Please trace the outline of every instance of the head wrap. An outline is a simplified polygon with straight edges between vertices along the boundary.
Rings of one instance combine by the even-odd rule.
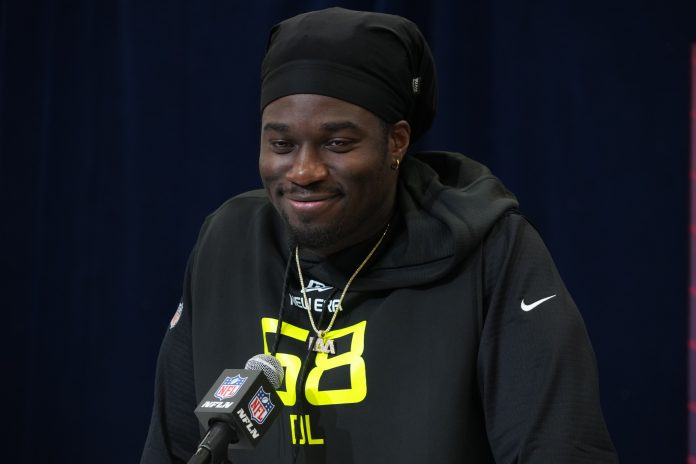
[[[261,111],[274,100],[289,95],[305,93],[334,97],[365,108],[390,124],[405,119],[411,125],[411,140],[415,140],[429,128],[435,115],[437,99],[437,82],[432,54],[418,27],[408,19],[388,14],[353,11],[340,8],[330,8],[299,15],[277,24],[271,29],[262,68]]]

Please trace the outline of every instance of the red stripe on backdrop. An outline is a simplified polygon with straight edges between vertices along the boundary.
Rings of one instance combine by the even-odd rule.
[[[696,352],[696,339],[690,339],[688,343],[688,345],[690,350],[695,350]]]
[[[687,464],[696,464],[696,456],[690,455],[689,454]]]

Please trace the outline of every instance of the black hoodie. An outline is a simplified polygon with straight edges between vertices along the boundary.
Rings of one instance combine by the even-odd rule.
[[[432,152],[407,156],[401,168],[397,209],[384,242],[351,286],[328,338],[333,340],[335,353],[317,354],[306,349],[314,336],[301,294],[298,276],[293,266],[284,278],[291,252],[282,221],[261,190],[233,197],[207,218],[188,263],[181,306],[164,339],[158,362],[154,411],[141,464],[184,463],[194,451],[201,434],[192,410],[224,368],[241,367],[253,354],[273,351],[279,319],[283,320],[277,355],[287,372],[279,394],[286,408],[255,451],[229,451],[233,463],[366,463],[391,461],[405,463],[611,463],[618,462],[600,411],[594,356],[581,318],[538,234],[517,211],[517,202],[487,168],[457,153]],[[302,267],[310,308],[321,329],[326,327],[348,278],[380,237],[376,237],[322,260],[302,255]]]

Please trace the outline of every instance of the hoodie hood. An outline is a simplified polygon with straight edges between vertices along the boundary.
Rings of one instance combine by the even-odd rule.
[[[507,212],[518,208],[517,200],[490,171],[487,167],[460,154],[448,152],[424,152],[407,155],[402,162],[397,197],[397,216],[393,222],[388,241],[383,245],[373,264],[368,266],[350,288],[357,290],[385,290],[410,286],[426,285],[444,277],[475,251],[499,219]],[[317,278],[335,282],[341,280],[330,263],[313,267],[312,272]]]

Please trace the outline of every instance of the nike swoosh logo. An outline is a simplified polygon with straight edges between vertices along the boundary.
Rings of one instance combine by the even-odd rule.
[[[533,310],[535,308],[545,302],[555,297],[556,296],[555,294],[550,296],[536,301],[528,305],[524,303],[524,298],[521,302],[521,309],[526,312]]]

